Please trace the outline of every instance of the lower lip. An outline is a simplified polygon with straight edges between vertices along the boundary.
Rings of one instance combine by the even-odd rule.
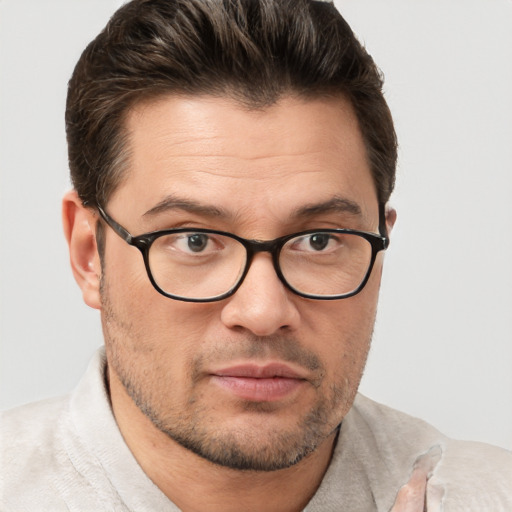
[[[244,400],[259,402],[271,402],[283,399],[300,388],[305,381],[301,379],[287,378],[278,377],[272,378],[258,378],[219,376],[213,375],[212,379],[216,384]]]

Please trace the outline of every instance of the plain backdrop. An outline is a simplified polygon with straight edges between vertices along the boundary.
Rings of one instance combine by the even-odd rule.
[[[372,398],[425,419],[452,437],[480,440],[512,449],[512,1],[504,0],[338,0],[337,5],[384,72],[386,79],[386,95],[395,119],[401,146],[397,187],[391,203],[398,209],[398,219],[386,260],[380,304],[373,345],[361,390]],[[85,306],[69,269],[66,245],[61,231],[60,198],[69,186],[63,115],[67,81],[83,48],[95,36],[121,2],[112,0],[0,0],[0,104],[1,224],[0,243],[1,328],[0,406],[4,408],[67,392],[75,386],[95,349],[102,343],[99,314]]]

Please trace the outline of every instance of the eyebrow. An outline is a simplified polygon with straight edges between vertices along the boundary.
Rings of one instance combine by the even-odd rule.
[[[149,217],[157,215],[164,212],[175,210],[181,210],[203,216],[226,219],[230,219],[234,216],[224,209],[216,206],[200,203],[173,195],[169,195],[153,207],[144,213],[142,217]],[[356,202],[339,196],[336,196],[324,202],[308,204],[297,209],[292,215],[292,217],[299,218],[305,218],[327,213],[347,213],[356,216],[361,216],[362,212],[360,207]]]
[[[321,214],[330,213],[347,213],[356,216],[362,216],[362,210],[358,203],[348,199],[338,196],[336,196],[331,199],[323,202],[306,205],[296,210],[294,216],[299,217],[309,217]]]
[[[197,202],[175,196],[176,195],[170,195],[166,197],[156,205],[144,213],[142,217],[148,217],[157,215],[170,210],[182,210],[188,212],[211,217],[228,218],[232,216],[225,210],[216,206],[206,204],[202,204]]]

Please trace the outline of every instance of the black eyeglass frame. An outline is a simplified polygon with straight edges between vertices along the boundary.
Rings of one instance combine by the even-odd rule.
[[[271,254],[274,268],[278,277],[285,287],[297,295],[307,299],[322,300],[337,300],[351,297],[359,293],[367,283],[373,269],[378,252],[385,250],[390,246],[385,221],[384,205],[379,204],[379,234],[349,229],[315,229],[298,232],[267,241],[246,239],[232,233],[216,230],[200,228],[180,228],[156,231],[135,236],[118,223],[100,206],[96,206],[101,217],[114,232],[128,244],[137,248],[142,254],[147,274],[154,288],[165,297],[186,302],[203,303],[220,301],[233,295],[242,284],[250,268],[254,255],[259,252],[267,252]],[[244,270],[236,283],[226,292],[220,295],[204,299],[191,298],[174,295],[164,291],[156,282],[152,274],[149,262],[149,250],[154,241],[160,237],[183,232],[191,232],[201,234],[216,234],[231,238],[239,242],[245,247],[247,256]],[[315,233],[328,233],[351,234],[359,236],[367,240],[371,244],[372,253],[368,269],[360,285],[354,290],[345,294],[324,296],[304,293],[296,289],[288,283],[281,270],[279,259],[280,252],[287,241],[293,238]]]

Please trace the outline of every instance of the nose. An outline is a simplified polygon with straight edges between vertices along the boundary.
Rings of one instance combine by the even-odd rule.
[[[297,299],[292,294],[279,279],[273,266],[271,256],[264,253],[259,253],[254,257],[249,270],[242,284],[235,294],[226,301],[221,314],[221,321],[229,328],[247,329],[257,336],[268,336],[284,330],[293,330],[297,328],[299,320],[299,312],[295,303]]]

